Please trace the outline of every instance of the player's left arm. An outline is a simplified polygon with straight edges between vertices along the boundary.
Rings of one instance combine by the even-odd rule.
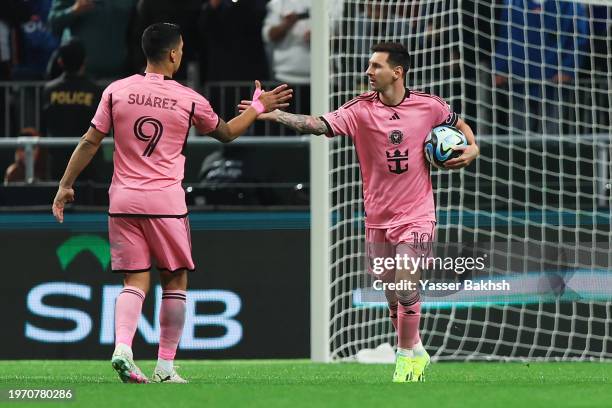
[[[90,162],[98,150],[103,139],[106,135],[91,126],[82,138],[71,156],[64,174],[60,181],[57,193],[53,202],[52,209],[53,214],[57,220],[61,223],[63,222],[63,211],[66,203],[74,201],[74,194],[73,185],[76,179]]]
[[[466,122],[459,118],[455,126],[459,130],[465,135],[468,143],[468,147],[459,147],[455,150],[464,150],[460,157],[448,160],[445,164],[445,167],[451,169],[458,169],[466,167],[475,159],[480,155],[480,150],[476,142],[474,134],[470,126]]]

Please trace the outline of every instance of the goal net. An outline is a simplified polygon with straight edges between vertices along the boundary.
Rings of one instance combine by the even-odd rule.
[[[368,89],[365,73],[372,44],[383,41],[399,41],[409,48],[412,61],[406,86],[440,96],[473,128],[482,152],[480,158],[463,171],[432,170],[438,222],[438,242],[442,245],[476,243],[497,258],[488,271],[490,277],[508,276],[516,288],[502,297],[461,293],[433,298],[425,293],[421,326],[423,343],[435,360],[596,359],[612,359],[612,282],[610,186],[610,104],[612,97],[611,35],[612,7],[603,2],[573,3],[551,0],[536,1],[432,0],[344,0],[342,18],[330,28],[329,81],[327,85],[331,110]],[[328,144],[330,239],[328,277],[330,286],[328,360],[351,360],[361,349],[372,349],[384,343],[396,344],[383,294],[372,289],[364,264],[365,241],[364,214],[359,166],[350,138],[336,137]]]

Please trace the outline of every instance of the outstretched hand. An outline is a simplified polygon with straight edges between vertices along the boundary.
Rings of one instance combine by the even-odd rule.
[[[282,84],[270,91],[263,91],[261,84],[257,79],[255,83],[256,88],[252,100],[242,100],[238,106],[239,112],[241,113],[252,106],[258,111],[258,119],[269,119],[269,114],[277,109],[282,109],[288,107],[289,105],[288,101],[292,98],[293,90],[286,84]]]
[[[65,204],[74,201],[74,190],[71,188],[67,188],[60,186],[56,194],[55,198],[53,202],[52,209],[53,214],[59,223],[63,223],[64,216],[64,212],[63,214]]]

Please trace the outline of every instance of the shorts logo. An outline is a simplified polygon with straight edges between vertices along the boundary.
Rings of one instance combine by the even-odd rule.
[[[394,130],[390,132],[389,136],[389,140],[391,143],[395,145],[399,145],[403,140],[403,133],[399,130]]]

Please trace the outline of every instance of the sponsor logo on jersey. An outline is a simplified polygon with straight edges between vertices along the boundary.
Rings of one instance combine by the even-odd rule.
[[[398,174],[402,174],[408,170],[408,164],[403,165],[403,162],[408,162],[408,152],[407,148],[403,153],[398,149],[392,152],[388,151],[387,150],[386,155],[388,164],[388,168],[391,173]]]

